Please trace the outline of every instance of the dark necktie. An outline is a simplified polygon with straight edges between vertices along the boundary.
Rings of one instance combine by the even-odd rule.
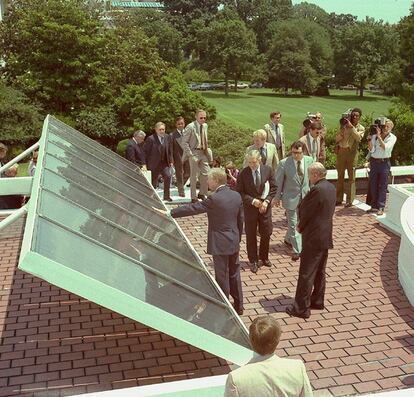
[[[304,175],[302,170],[301,167],[301,161],[298,161],[297,164],[297,172],[299,179],[302,185],[304,179]]]
[[[316,160],[317,154],[317,144],[316,139],[313,139],[312,144],[312,156],[314,160]]]
[[[262,164],[266,164],[266,157],[264,147],[262,147],[260,148],[260,152],[262,163]]]
[[[259,192],[260,187],[261,183],[259,171],[260,170],[256,169],[255,174],[255,185],[258,192]]]

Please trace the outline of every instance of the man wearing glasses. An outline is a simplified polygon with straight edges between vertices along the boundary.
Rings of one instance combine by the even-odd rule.
[[[264,129],[267,133],[267,137],[266,141],[275,145],[277,150],[278,161],[282,160],[285,156],[285,149],[284,147],[285,143],[284,126],[280,122],[282,116],[280,112],[277,111],[270,113],[270,118],[271,122],[269,124],[265,124]]]
[[[189,160],[190,168],[191,201],[196,203],[199,199],[203,200],[206,198],[208,190],[208,179],[209,163],[212,162],[212,152],[208,145],[208,126],[206,122],[206,113],[203,109],[198,109],[195,114],[196,120],[186,126],[182,139],[183,154],[182,161]],[[200,183],[200,188],[198,196],[196,190],[197,176]]]
[[[307,134],[309,133],[310,124],[314,122],[318,122],[321,123],[322,128],[320,133],[319,136],[321,152],[324,156],[316,160],[324,164],[326,159],[326,153],[325,138],[327,131],[327,129],[323,122],[323,117],[322,113],[319,111],[312,115],[310,119],[306,119],[303,123],[307,122],[309,126],[308,128],[304,126],[301,129],[299,133],[299,138],[301,138]]]
[[[293,250],[292,260],[297,261],[300,257],[302,246],[301,236],[296,229],[298,218],[297,210],[302,200],[309,191],[309,183],[308,168],[314,161],[312,157],[308,156],[304,156],[304,145],[300,140],[291,145],[291,154],[279,163],[276,172],[276,184],[277,188],[275,197],[272,204],[279,207],[281,203],[286,212],[288,227],[283,242]]]
[[[320,122],[315,121],[310,124],[309,132],[303,136],[299,139],[304,145],[303,149],[304,155],[311,156],[313,160],[324,164],[326,156],[325,153],[325,148],[322,144],[323,127]]]

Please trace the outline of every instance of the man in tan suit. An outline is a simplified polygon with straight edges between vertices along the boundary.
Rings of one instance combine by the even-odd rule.
[[[212,156],[211,151],[208,146],[208,126],[206,122],[206,113],[203,109],[198,109],[195,114],[196,120],[186,126],[182,138],[182,143],[183,151],[182,162],[189,160],[190,168],[191,201],[196,202],[200,199],[205,199],[208,191],[208,178],[209,164],[212,160]],[[200,183],[200,188],[198,196],[196,190],[197,176]]]
[[[319,122],[312,122],[310,125],[309,131],[306,135],[302,136],[299,140],[304,144],[303,152],[304,154],[313,158],[313,160],[324,164],[326,157],[325,152],[325,148],[322,144],[321,138],[323,133],[323,125]]]
[[[281,112],[271,112],[270,115],[271,122],[269,124],[265,124],[264,128],[267,134],[267,142],[274,144],[277,148],[278,160],[279,161],[285,157],[285,141],[284,126],[280,123],[281,117]]]
[[[265,130],[261,129],[257,130],[253,133],[253,140],[254,144],[250,146],[246,149],[246,156],[250,152],[254,150],[258,150],[261,156],[262,163],[271,166],[274,172],[278,164],[278,157],[276,148],[274,144],[266,142],[267,134]],[[246,158],[243,165],[243,168],[249,165],[248,164]]]
[[[263,316],[255,319],[249,327],[249,337],[253,349],[258,355],[244,366],[231,372],[228,376],[225,388],[225,397],[275,397],[279,396],[290,397],[312,397],[313,393],[311,387],[303,362],[299,360],[282,358],[278,357],[275,352],[281,336],[281,328],[277,320],[270,316]]]

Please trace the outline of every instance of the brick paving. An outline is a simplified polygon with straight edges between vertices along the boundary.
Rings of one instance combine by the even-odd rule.
[[[244,241],[241,252],[243,288],[246,302],[243,320],[247,326],[259,314],[271,314],[281,321],[284,332],[277,354],[300,359],[305,361],[316,397],[352,395],[414,386],[414,310],[405,297],[397,279],[397,265],[399,238],[380,227],[374,217],[354,208],[337,208],[334,220],[334,249],[330,251],[327,269],[327,281],[326,310],[314,311],[308,320],[290,318],[284,312],[286,306],[292,303],[296,286],[298,263],[290,260],[289,252],[283,241],[285,226],[283,211],[274,209],[274,233],[271,240],[270,258],[274,266],[252,274],[247,267],[247,257]],[[225,361],[49,284],[16,269],[21,239],[18,232],[0,236],[0,396],[59,396],[228,373],[230,369]],[[211,259],[206,253],[206,216],[179,219],[180,224],[204,260],[211,266]]]

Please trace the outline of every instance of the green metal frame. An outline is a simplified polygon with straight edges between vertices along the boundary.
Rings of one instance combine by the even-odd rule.
[[[238,365],[243,365],[252,358],[253,352],[247,348],[162,310],[92,278],[32,251],[34,228],[39,205],[39,195],[43,173],[45,154],[47,150],[48,125],[51,116],[47,116],[43,128],[40,144],[37,170],[33,180],[32,193],[29,205],[25,231],[20,255],[19,268],[45,280],[55,285],[153,328],[186,342]],[[222,293],[214,279],[210,276],[212,281],[216,286],[223,299],[237,319],[241,328],[247,337],[247,330],[245,326],[236,314],[230,303]],[[206,270],[205,265],[197,253],[197,258]],[[190,245],[191,249],[195,252],[194,248]]]

